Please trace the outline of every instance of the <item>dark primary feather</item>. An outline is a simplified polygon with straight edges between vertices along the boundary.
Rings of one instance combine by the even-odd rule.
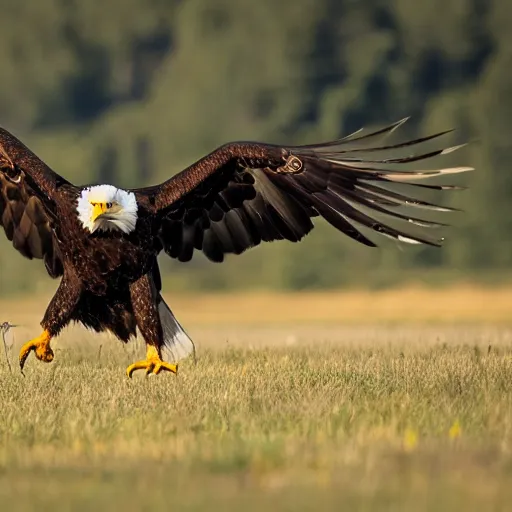
[[[55,278],[61,276],[63,272],[63,267],[58,248],[51,227],[51,218],[43,205],[49,201],[48,194],[56,185],[60,177],[52,171],[20,142],[5,130],[0,129],[0,223],[3,227],[7,237],[21,254],[30,259],[42,259],[50,276]]]
[[[406,121],[402,120],[382,129],[366,134],[360,131],[333,142],[287,147],[257,143],[231,143],[219,148],[160,186],[136,190],[140,197],[151,198],[161,219],[159,234],[162,247],[168,255],[181,261],[190,261],[195,250],[200,250],[212,261],[221,262],[227,253],[238,254],[263,242],[285,239],[294,242],[299,241],[314,228],[311,218],[320,216],[344,234],[365,245],[374,247],[376,243],[361,232],[361,226],[401,242],[440,246],[443,240],[430,231],[446,224],[422,218],[403,211],[407,207],[445,212],[453,209],[418,199],[400,190],[403,185],[432,190],[455,190],[463,187],[417,183],[425,179],[473,170],[469,167],[406,171],[398,168],[403,165],[450,153],[461,146],[399,156],[398,151],[425,143],[448,133],[444,132],[395,144],[375,144],[375,140],[387,137]],[[377,154],[384,153],[382,158],[365,158],[364,153]]]
[[[47,270],[50,276],[55,278],[62,275],[63,268],[57,245],[54,239],[49,220],[39,199],[35,196],[28,185],[12,184],[5,176],[0,174],[0,222],[4,229],[7,237],[13,244],[14,248],[24,256],[30,259],[43,259]]]

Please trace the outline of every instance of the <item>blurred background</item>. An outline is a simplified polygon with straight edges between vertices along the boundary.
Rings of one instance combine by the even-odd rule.
[[[456,127],[442,144],[473,143],[453,157],[455,165],[472,165],[478,169],[463,182],[470,190],[436,199],[466,211],[449,217],[453,226],[443,249],[401,248],[389,242],[380,249],[368,249],[340,235],[321,221],[302,244],[274,243],[228,259],[221,266],[196,255],[191,263],[181,264],[162,257],[162,267],[171,290],[230,290],[235,288],[293,290],[350,287],[388,287],[410,281],[437,284],[458,282],[507,282],[512,262],[512,171],[509,163],[512,158],[512,3],[501,0],[326,0],[42,0],[36,1],[1,0],[0,35],[0,124],[20,138],[55,170],[77,184],[99,181],[128,187],[159,183],[226,141],[247,139],[283,144],[297,144],[333,139],[365,126],[383,125],[407,116],[413,117],[399,132],[403,138]],[[0,240],[0,293],[5,295],[52,285],[41,264],[24,260],[2,236]]]

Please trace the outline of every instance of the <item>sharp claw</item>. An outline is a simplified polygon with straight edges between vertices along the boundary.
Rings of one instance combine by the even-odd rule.
[[[131,378],[134,371],[141,369],[146,369],[148,368],[147,363],[146,361],[139,361],[129,366],[126,371],[128,377]]]
[[[20,351],[19,360],[20,368],[22,371],[24,366],[27,358],[31,351],[35,349],[35,347],[31,346],[24,350],[24,346]]]
[[[23,369],[27,359],[31,352],[34,351],[37,359],[44,362],[51,362],[54,358],[54,353],[50,346],[51,336],[46,330],[40,336],[24,344],[20,350],[19,361],[21,373],[23,374]]]
[[[135,370],[146,369],[146,376],[157,375],[163,370],[168,371],[177,375],[177,365],[172,364],[164,361],[161,358],[159,349],[152,345],[148,345],[147,352],[145,360],[138,361],[129,366],[126,371],[128,377],[131,378]]]
[[[21,373],[23,373],[23,369],[25,364],[25,362],[31,350],[33,350],[33,347],[26,352],[21,355],[19,361]]]
[[[162,370],[177,374],[178,365],[171,364],[163,361],[159,358],[153,358],[149,359],[138,361],[129,366],[126,371],[128,377],[131,378],[133,374],[136,370],[146,370],[146,376],[154,375],[158,375]]]

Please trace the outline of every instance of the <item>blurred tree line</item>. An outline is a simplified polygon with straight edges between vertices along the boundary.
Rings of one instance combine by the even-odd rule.
[[[158,183],[228,140],[250,139],[285,144],[307,143],[339,137],[363,126],[388,123],[409,115],[413,117],[399,132],[405,137],[453,127],[458,129],[445,143],[477,140],[466,149],[440,163],[478,167],[465,183],[471,190],[440,199],[467,211],[453,216],[454,228],[449,229],[444,249],[402,248],[384,242],[384,249],[365,249],[322,223],[301,244],[271,243],[216,266],[199,256],[187,265],[161,258],[163,269],[174,287],[215,289],[242,286],[293,288],[337,286],[350,283],[384,285],[421,275],[476,276],[492,271],[502,275],[512,263],[512,173],[509,166],[512,154],[512,3],[499,0],[434,0],[416,3],[409,0],[55,0],[0,0],[0,59],[2,78],[0,85],[0,124],[16,134],[52,167],[76,183],[108,182],[127,187]],[[2,237],[0,244],[0,290],[5,291],[31,289],[38,283],[47,283],[41,263],[23,260]]]

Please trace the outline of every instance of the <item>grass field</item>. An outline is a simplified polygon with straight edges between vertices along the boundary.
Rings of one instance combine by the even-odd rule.
[[[125,367],[144,353],[140,341],[125,347],[108,336],[91,335],[80,328],[69,328],[55,343],[56,360],[49,366],[30,359],[23,378],[14,364],[12,375],[2,354],[0,358],[0,502],[4,511],[76,510],[255,510],[507,510],[512,500],[512,328],[507,317],[507,303],[512,310],[512,292],[462,289],[437,292],[417,290],[297,296],[274,295],[178,297],[169,301],[198,345],[198,362],[184,361],[177,378],[168,374],[148,379],[138,375],[130,382],[124,376]],[[20,343],[40,332],[37,325],[47,299],[0,302],[0,319],[19,323],[9,358],[14,362]]]

